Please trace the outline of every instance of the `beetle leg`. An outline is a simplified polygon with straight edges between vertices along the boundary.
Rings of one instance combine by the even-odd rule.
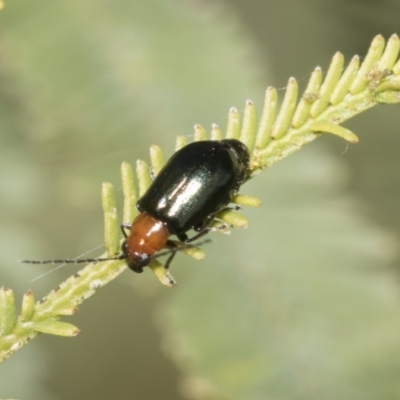
[[[169,269],[169,266],[176,254],[178,250],[178,246],[173,242],[174,241],[168,240],[166,246],[167,247],[172,249],[172,253],[171,254],[168,258],[164,266],[165,269]]]
[[[211,231],[215,229],[227,229],[225,228],[229,226],[225,223],[224,224],[218,227],[213,227],[211,226],[215,219],[215,215],[212,216],[206,219],[200,224],[198,226],[194,227],[194,230],[198,232],[197,234],[190,238],[188,238],[186,234],[184,234],[183,241],[179,235],[178,234],[178,238],[185,243],[190,243],[198,239],[207,234]],[[222,211],[225,210],[224,208]]]
[[[220,221],[220,225],[218,225],[211,228],[214,230],[229,230],[233,229],[233,225],[229,224],[230,223]]]
[[[188,238],[186,234],[186,239],[182,241],[186,244],[190,243],[196,240],[209,233],[213,228],[212,228],[208,226],[208,227],[203,228],[200,232],[193,236],[194,237]],[[181,240],[179,237],[179,236],[177,237]]]
[[[188,239],[188,238],[187,234],[183,233],[179,234],[176,235],[181,242],[185,243]]]
[[[131,224],[127,223],[124,223],[120,225],[121,230],[126,240],[128,236],[126,233],[124,229],[126,229],[130,230],[131,228]]]
[[[207,218],[193,228],[196,232],[202,232],[207,229],[211,230],[211,225],[215,218],[215,214],[213,214],[213,215]]]
[[[239,211],[243,209],[244,208],[240,205],[231,205],[233,206],[228,206],[224,208],[220,211],[218,213],[220,212],[232,210],[230,211]]]
[[[215,227],[211,227],[211,225],[215,219],[215,214],[205,220],[200,224],[193,229],[199,233],[190,238],[185,234],[181,234],[177,235],[178,239],[184,243],[190,243],[198,239],[207,234],[214,229],[224,229],[232,227],[226,223],[222,223],[222,225]],[[219,211],[217,214],[224,211],[234,210],[237,211],[242,209],[242,206],[238,205],[234,205],[232,206],[228,206]]]

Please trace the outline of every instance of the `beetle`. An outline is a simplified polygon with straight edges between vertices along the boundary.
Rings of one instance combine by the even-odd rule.
[[[177,151],[168,161],[155,178],[145,193],[138,201],[136,205],[139,213],[131,224],[123,223],[121,229],[125,239],[121,247],[122,253],[116,257],[72,260],[21,261],[31,263],[66,263],[97,262],[118,259],[125,259],[129,268],[135,272],[139,273],[143,272],[143,268],[149,264],[152,259],[161,255],[170,254],[165,264],[167,269],[179,248],[169,237],[175,235],[184,245],[190,243],[209,233],[212,229],[212,224],[217,214],[224,210],[231,209],[228,205],[243,183],[247,180],[249,171],[249,152],[247,148],[241,141],[234,139],[224,139],[219,141],[211,140],[198,141],[189,144]],[[195,235],[189,238],[187,232],[194,229]],[[170,249],[165,252],[157,253],[164,248]],[[129,236],[124,230],[129,229]]]
[[[146,192],[137,202],[137,208],[140,213],[131,224],[123,224],[121,228],[126,238],[122,246],[122,252],[126,257],[129,268],[136,272],[142,272],[144,266],[148,265],[151,259],[157,252],[166,247],[175,249],[176,245],[168,238],[174,234],[179,240],[185,244],[191,243],[208,233],[211,229],[211,224],[218,213],[226,209],[234,196],[247,178],[249,167],[249,153],[246,146],[237,139],[227,139],[219,141],[207,140],[190,143],[178,151],[173,155],[155,178]],[[166,269],[177,252],[173,250],[165,265]],[[192,229],[197,233],[189,239],[187,232]],[[124,228],[130,229],[130,234],[126,235]]]

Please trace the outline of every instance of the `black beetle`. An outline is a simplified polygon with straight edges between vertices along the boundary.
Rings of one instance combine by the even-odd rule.
[[[167,269],[178,249],[175,243],[168,238],[172,235],[176,235],[179,240],[185,244],[189,243],[208,233],[212,229],[211,224],[218,213],[229,208],[228,205],[248,176],[249,164],[249,152],[243,143],[235,139],[225,139],[220,141],[205,140],[191,143],[176,152],[169,160],[156,177],[146,192],[137,203],[137,208],[140,213],[131,224],[123,223],[121,227],[125,240],[122,245],[122,254],[107,258],[54,260],[40,261],[25,260],[21,262],[37,264],[54,263],[72,263],[97,262],[120,259],[126,259],[129,268],[136,272],[141,273],[144,267],[148,265],[152,259],[165,253],[156,253],[164,248],[170,249],[166,253],[170,255],[165,264]],[[192,229],[198,233],[189,239],[187,232]],[[130,229],[128,236],[124,229]]]
[[[218,213],[225,209],[246,179],[249,166],[249,152],[243,143],[235,139],[226,139],[219,141],[206,140],[191,143],[176,152],[169,160],[154,180],[146,192],[138,201],[137,208],[140,213],[131,224],[123,224],[122,228],[131,229],[128,237],[122,229],[126,239],[122,246],[122,252],[126,257],[129,268],[136,272],[142,272],[144,266],[148,265],[156,252],[166,247],[174,249],[176,245],[168,239],[170,235],[176,235],[179,240],[186,244],[191,242],[208,233],[213,220]],[[168,267],[176,252],[173,250],[165,266]],[[192,229],[198,233],[188,239],[187,232]]]

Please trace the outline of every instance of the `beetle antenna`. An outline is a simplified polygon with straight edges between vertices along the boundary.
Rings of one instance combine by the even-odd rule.
[[[40,275],[29,281],[29,282],[33,282],[63,267],[67,264],[65,263],[61,263],[63,264],[58,265],[52,269]],[[73,260],[71,260],[75,263],[82,257],[104,246],[102,243],[101,245],[97,246],[94,248],[80,255]],[[25,260],[23,261],[19,261],[22,262],[31,263],[35,260]],[[36,261],[35,264],[44,263],[42,262]],[[64,261],[66,260],[61,260]]]
[[[64,259],[42,260],[22,260],[18,261],[21,263],[34,264],[74,264],[85,263],[100,262],[114,260],[121,260],[127,258],[126,254],[122,254],[112,257],[103,258],[99,257],[99,258],[77,259]]]
[[[127,258],[127,255],[122,253],[118,255],[110,257],[87,258],[85,259],[63,259],[41,260],[20,260],[19,263],[32,264],[70,264],[91,263],[95,263],[116,260],[122,260]],[[211,242],[211,239],[206,239],[206,240],[193,244],[183,244],[181,245],[177,244],[175,248],[159,253],[158,253],[153,256],[149,257],[149,259],[154,259],[166,255],[170,254],[174,252],[183,250],[187,248],[192,247],[200,246],[207,243]]]

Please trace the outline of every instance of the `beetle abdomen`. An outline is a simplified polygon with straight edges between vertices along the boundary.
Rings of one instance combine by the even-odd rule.
[[[137,203],[137,207],[140,212],[146,212],[163,222],[171,234],[183,233],[201,224],[205,220],[213,216],[227,205],[245,179],[249,161],[248,151],[242,142],[232,139],[218,141],[203,141],[191,143],[174,154],[157,176],[147,191]]]

